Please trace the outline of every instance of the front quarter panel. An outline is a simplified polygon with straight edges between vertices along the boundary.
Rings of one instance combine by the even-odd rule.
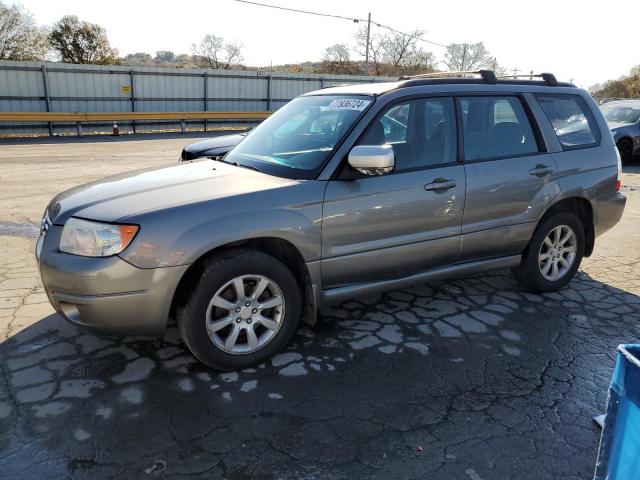
[[[306,263],[320,259],[322,202],[325,185],[323,181],[303,181],[288,186],[195,204],[180,206],[128,217],[124,221],[141,225],[140,232],[132,244],[120,257],[140,268],[151,268],[190,264],[211,250],[230,243],[254,238],[275,237],[288,241],[296,247]]]

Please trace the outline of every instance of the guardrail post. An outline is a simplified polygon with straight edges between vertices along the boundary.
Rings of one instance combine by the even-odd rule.
[[[45,101],[45,107],[47,112],[51,112],[50,104],[49,87],[48,82],[48,78],[46,65],[42,64],[41,68],[43,84],[43,90]],[[52,122],[47,122],[48,128],[49,136],[53,136]]]
[[[186,123],[184,119],[182,120],[180,120],[181,129],[181,133],[183,133],[184,135],[186,128]]]
[[[82,126],[80,121],[76,122],[76,126],[77,134],[78,137],[82,137]]]
[[[130,82],[130,92],[131,112],[136,112],[135,97],[135,88],[134,83],[135,79],[134,74],[134,70],[130,68],[129,72]],[[136,132],[136,124],[135,120],[132,120],[132,128],[134,135]]]
[[[204,112],[208,111],[208,73],[205,69],[205,71],[203,75],[204,80],[203,91],[203,110]],[[207,119],[204,119],[204,130],[206,133],[208,124]]]
[[[270,73],[266,78],[267,78],[267,111],[272,111],[272,77]]]

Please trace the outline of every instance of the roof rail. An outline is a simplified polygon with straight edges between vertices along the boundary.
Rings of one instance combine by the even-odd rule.
[[[500,76],[496,78],[501,79],[513,79],[515,80],[519,78],[532,80],[535,76],[537,78],[541,78],[550,86],[558,86],[559,83],[554,74],[548,73],[542,73],[538,74],[530,74],[510,75]]]
[[[439,72],[435,72],[399,77],[399,80],[406,80],[427,79],[431,78],[435,79],[458,78],[466,78],[472,75],[477,75],[479,76],[488,83],[496,83],[497,79],[494,72],[490,70],[479,70],[475,71],[459,71]]]

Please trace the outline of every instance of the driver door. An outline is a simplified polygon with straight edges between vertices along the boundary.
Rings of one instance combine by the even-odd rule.
[[[454,103],[452,98],[437,97],[405,101],[392,105],[373,121],[357,145],[373,145],[392,144],[395,157],[394,173],[378,176],[360,176],[354,179],[334,180],[328,183],[323,207],[322,244],[323,253],[322,270],[324,288],[400,278],[456,262],[460,254],[462,217],[465,192],[465,174],[463,166],[457,162],[457,138]]]

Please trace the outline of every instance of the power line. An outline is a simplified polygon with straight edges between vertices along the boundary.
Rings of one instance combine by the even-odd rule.
[[[372,21],[375,25],[379,27],[384,28],[398,34],[405,36],[410,36],[410,34],[405,33],[383,24],[378,23],[374,21]],[[440,43],[428,40],[421,38],[417,38],[417,40],[437,46],[445,48],[449,47],[448,46]]]
[[[362,19],[343,16],[341,15],[323,13],[286,7],[246,0],[232,0],[241,3],[250,4],[252,5],[276,9],[311,15],[333,18],[348,20],[358,24],[361,21],[367,21]]]
[[[354,17],[350,17],[339,15],[292,8],[258,2],[247,0],[232,0],[241,3],[287,11],[304,14],[324,17],[340,19],[351,21],[355,23],[366,22],[370,20]],[[411,35],[372,20],[371,21],[374,25],[404,36],[411,36]],[[417,40],[433,45],[445,48],[447,48],[447,45],[417,37]]]

